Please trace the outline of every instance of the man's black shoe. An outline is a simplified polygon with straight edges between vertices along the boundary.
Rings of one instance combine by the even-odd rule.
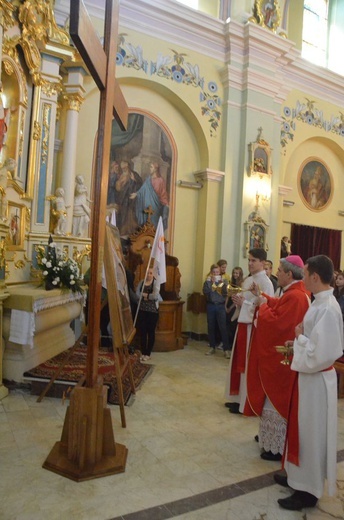
[[[229,412],[235,414],[240,414],[241,412],[239,410],[240,404],[238,403],[233,403],[233,407],[232,405],[229,409]]]
[[[234,407],[234,408],[238,406],[239,406],[239,404],[234,402],[227,402],[226,401],[225,406],[230,409]]]
[[[273,477],[276,483],[284,487],[289,487],[287,477],[286,475],[283,475],[279,473],[277,473],[273,475]]]
[[[265,460],[272,461],[281,461],[282,459],[282,455],[278,453],[276,454],[274,454],[270,451],[263,451],[265,452],[261,453],[261,458]]]
[[[257,435],[255,435],[254,440],[257,442],[259,442],[259,436]]]
[[[281,507],[288,510],[301,510],[308,507],[315,507],[318,499],[313,495],[307,492],[301,491],[295,491],[294,494],[289,497],[282,499],[278,499],[278,502]]]

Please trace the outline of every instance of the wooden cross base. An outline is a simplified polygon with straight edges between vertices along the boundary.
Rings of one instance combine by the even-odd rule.
[[[42,467],[78,482],[124,472],[128,451],[125,445],[115,443],[110,411],[106,406],[106,397],[107,389],[102,384],[101,378],[99,378],[96,386],[91,388],[78,386],[71,392],[70,405],[67,410],[60,443],[56,442]]]

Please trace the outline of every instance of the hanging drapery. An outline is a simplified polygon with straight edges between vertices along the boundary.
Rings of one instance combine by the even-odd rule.
[[[128,126],[126,131],[121,130],[117,122],[113,119],[112,130],[111,147],[116,146],[123,146],[129,142],[138,134],[142,131],[143,126],[144,116],[140,114],[135,114],[133,113],[128,115]]]
[[[305,261],[310,257],[320,254],[324,254],[328,256],[332,259],[335,269],[340,269],[341,249],[341,238],[342,232],[339,230],[334,230],[304,225],[292,224],[291,227],[291,236],[292,250],[293,254],[298,254]]]

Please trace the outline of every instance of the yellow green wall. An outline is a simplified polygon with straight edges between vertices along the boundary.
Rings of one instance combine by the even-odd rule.
[[[280,230],[280,236],[290,234],[290,222],[306,225],[332,229],[343,230],[344,226],[344,218],[338,215],[338,211],[344,209],[343,199],[344,181],[343,171],[344,157],[344,137],[330,131],[326,131],[320,127],[311,125],[295,119],[296,128],[293,132],[293,140],[288,141],[286,147],[282,149],[280,179],[280,184],[293,188],[284,198],[295,203],[293,207],[282,207],[281,211]],[[323,211],[313,211],[306,207],[302,200],[298,188],[298,177],[302,163],[307,159],[312,157],[318,158],[325,163],[328,167],[333,179],[333,197],[329,205]],[[332,117],[339,117],[342,108],[298,90],[293,90],[283,105],[291,108],[297,106],[297,102],[307,104],[307,99],[313,101],[315,109],[322,110],[324,121],[330,121]],[[344,258],[344,243],[342,243],[342,258]]]

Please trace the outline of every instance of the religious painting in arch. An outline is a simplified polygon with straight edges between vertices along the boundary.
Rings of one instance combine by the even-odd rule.
[[[115,221],[122,238],[127,238],[139,228],[148,222],[152,223],[156,229],[160,215],[162,219],[167,243],[171,245],[174,208],[175,149],[173,138],[165,124],[155,116],[137,110],[129,114],[128,129],[124,132],[120,130],[116,122],[113,122],[112,133],[110,168],[107,201],[107,212],[115,216]]]
[[[314,157],[310,157],[301,164],[298,175],[298,188],[301,199],[307,208],[313,211],[322,211],[330,204],[333,194],[333,182],[331,173],[328,167],[321,159]]]

